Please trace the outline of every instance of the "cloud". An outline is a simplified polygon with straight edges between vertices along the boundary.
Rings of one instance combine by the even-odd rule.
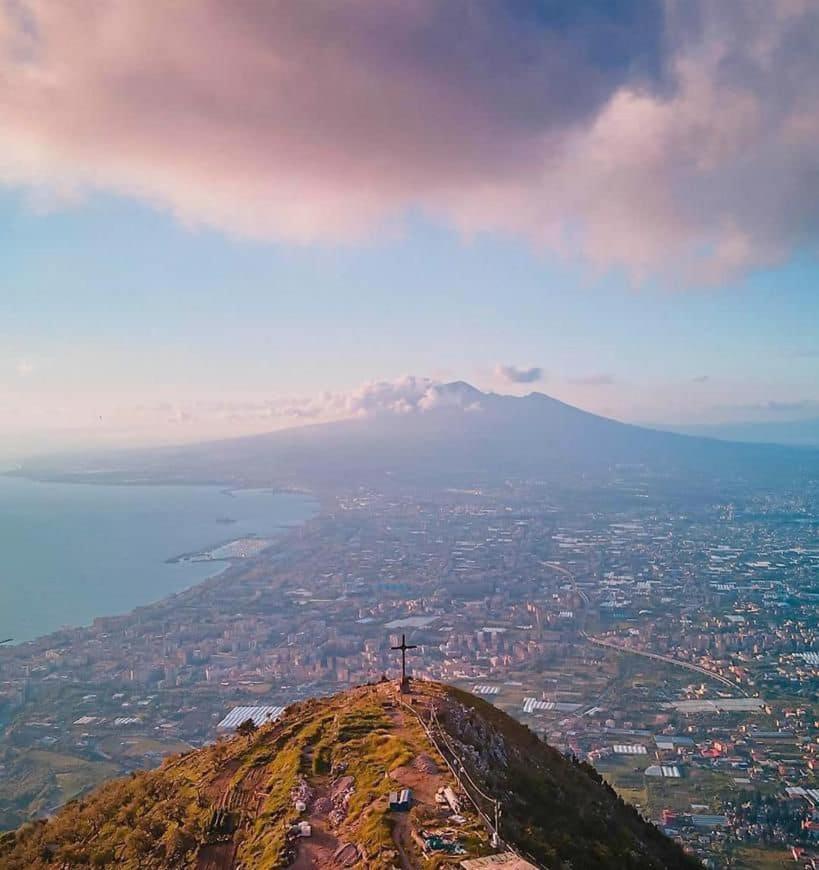
[[[616,382],[612,374],[600,373],[582,377],[570,378],[568,382],[575,385],[588,386],[603,386],[612,385]]]
[[[51,203],[102,190],[139,198],[188,222],[255,238],[302,242],[362,239],[395,227],[409,212],[430,214],[466,233],[501,231],[602,267],[623,266],[639,281],[658,272],[684,283],[707,283],[781,261],[797,248],[815,249],[819,232],[819,88],[819,7],[811,0],[596,0],[522,4],[465,0],[368,0],[291,2],[206,0],[172,4],[95,0],[0,0],[0,181]]]
[[[467,412],[481,411],[479,391],[463,383],[446,384],[426,378],[407,376],[393,381],[372,381],[346,392],[324,392],[316,396],[294,397],[277,397],[255,400],[214,400],[186,402],[165,402],[120,409],[115,417],[124,421],[136,415],[145,422],[160,422],[164,424],[191,424],[216,423],[278,425],[394,415],[419,414],[446,407],[457,408]]]
[[[692,383],[702,384],[710,381],[710,375],[701,375],[691,378]]]
[[[426,378],[407,376],[395,381],[376,381],[367,383],[349,393],[324,393],[311,407],[319,409],[318,414],[336,414],[346,417],[362,417],[386,414],[401,414],[422,413],[445,407],[459,408],[466,411],[480,410],[480,392],[466,384],[458,382],[445,384]]]
[[[21,359],[16,362],[14,368],[17,375],[22,378],[30,376],[35,372],[36,368],[33,362],[28,359]]]
[[[534,383],[543,380],[545,376],[543,369],[539,367],[519,368],[513,365],[498,365],[495,370],[496,375],[506,381],[512,383]]]

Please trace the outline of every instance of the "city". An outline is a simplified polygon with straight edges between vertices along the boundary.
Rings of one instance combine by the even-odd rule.
[[[111,775],[158,763],[163,755],[217,740],[220,722],[234,707],[288,704],[397,673],[393,646],[403,633],[417,648],[407,657],[414,676],[443,681],[474,692],[514,715],[567,755],[590,761],[627,801],[699,857],[716,865],[773,866],[790,856],[807,864],[819,856],[819,570],[819,491],[815,482],[797,495],[731,491],[730,501],[679,494],[672,505],[651,475],[620,474],[600,488],[570,495],[543,485],[511,480],[498,489],[429,492],[423,498],[370,488],[324,497],[320,515],[264,549],[237,541],[229,571],[187,591],[123,617],[98,618],[90,628],[68,630],[0,652],[0,686],[6,730],[0,749],[0,807],[6,827],[51,810],[80,790]]]

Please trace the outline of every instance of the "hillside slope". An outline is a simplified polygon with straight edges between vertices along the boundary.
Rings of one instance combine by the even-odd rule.
[[[502,840],[540,866],[551,868],[637,868],[673,870],[698,866],[617,797],[590,768],[569,762],[506,714],[469,694],[434,683],[414,683],[409,707],[393,683],[381,683],[290,706],[281,720],[254,733],[167,761],[160,769],[111,782],[84,799],[69,804],[51,821],[30,824],[0,839],[0,866],[9,870],[54,867],[189,868],[364,867],[374,868],[459,866],[461,861],[505,850],[491,845],[490,827],[499,800]],[[389,795],[405,787],[413,790],[410,810],[389,810]],[[299,821],[311,825],[310,837],[295,836]],[[441,803],[446,787],[458,810]]]

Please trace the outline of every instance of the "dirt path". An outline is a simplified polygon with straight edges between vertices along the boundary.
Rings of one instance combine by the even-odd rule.
[[[240,766],[236,763],[230,763],[225,766],[208,791],[208,797],[214,810],[228,811],[235,818],[236,830],[254,819],[257,815],[263,799],[261,788],[265,772],[265,766],[250,769],[237,784],[230,785]],[[196,861],[196,870],[232,870],[236,862],[236,845],[234,841],[235,830],[226,840],[202,844],[198,851]]]
[[[418,745],[417,736],[417,722],[404,708],[397,706],[388,711],[394,726],[396,736],[404,739],[416,752],[416,760],[421,752],[439,769],[436,773],[434,768],[424,772],[411,765],[395,768],[389,775],[398,788],[404,787],[412,790],[413,802],[436,807],[435,795],[439,788],[447,784],[448,780],[444,775],[444,766],[429,755],[428,747]],[[391,814],[393,826],[392,834],[403,870],[413,870],[420,865],[417,858],[418,848],[412,837],[412,826],[408,812],[396,812]]]
[[[311,825],[311,837],[299,838],[296,842],[296,859],[290,866],[291,870],[311,870],[311,868],[335,868],[341,866],[334,859],[334,855],[342,844],[331,831],[327,814],[316,812],[316,807],[329,804],[330,782],[327,776],[313,776],[310,780],[313,796],[306,821]],[[312,768],[314,749],[312,745],[307,745],[303,751],[303,768],[308,770]]]
[[[401,864],[402,870],[415,870],[418,864],[413,864],[407,854],[413,851],[413,843],[411,835],[411,826],[409,820],[408,814],[394,814],[393,827],[393,840],[396,846]]]
[[[342,866],[335,862],[334,855],[341,845],[337,838],[327,829],[326,821],[312,816],[308,819],[312,827],[312,835],[308,838],[300,838],[297,842],[296,851],[296,859],[290,866],[292,870],[313,870],[313,868],[336,868]]]
[[[435,794],[444,786],[455,784],[440,749],[424,731],[433,711],[434,698],[420,692],[412,698],[413,710],[406,709],[390,684],[376,689],[389,723],[388,731],[407,746],[407,763],[389,772],[390,781],[378,785],[367,811],[384,814],[389,823],[394,851],[389,862],[404,870],[415,870],[425,863],[413,832],[419,824],[432,829],[448,826],[449,810],[438,805]],[[304,800],[308,808],[297,817],[311,825],[311,837],[297,837],[292,843],[290,870],[337,870],[362,866],[364,859],[359,851],[368,836],[358,829],[356,820],[345,822],[347,790],[354,785],[353,776],[345,768],[330,775],[314,765],[315,744],[310,740],[301,747],[300,767],[304,778],[291,794],[291,800]],[[201,846],[197,857],[196,870],[232,870],[236,865],[235,832],[253,824],[265,799],[267,763],[243,771],[237,783],[238,766],[227,764],[204,796],[214,813],[207,841]],[[409,788],[418,811],[411,819],[409,812],[388,811],[387,792]],[[446,864],[456,860],[443,856]]]
[[[197,862],[196,866],[197,870],[231,870],[234,866],[234,853],[235,847],[233,842],[211,844],[201,847],[197,855]]]

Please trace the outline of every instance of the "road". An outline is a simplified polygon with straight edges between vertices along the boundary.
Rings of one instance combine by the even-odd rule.
[[[568,569],[554,562],[543,562],[544,566],[548,567],[564,575],[570,579],[574,590],[580,597],[583,602],[584,607],[579,634],[592,644],[603,647],[613,649],[619,652],[633,654],[660,661],[695,672],[718,682],[746,697],[751,697],[751,694],[738,683],[730,679],[717,674],[701,666],[679,660],[673,657],[634,649],[630,647],[599,639],[588,635],[584,629],[586,609],[590,603],[587,594],[577,586],[576,579],[573,573]]]
[[[595,645],[616,650],[620,652],[636,655],[660,661],[695,672],[721,683],[732,690],[737,691],[745,697],[751,697],[750,693],[739,684],[734,681],[713,672],[703,667],[676,659],[672,657],[635,649],[630,647],[592,637],[588,635],[584,635],[587,641]]]

